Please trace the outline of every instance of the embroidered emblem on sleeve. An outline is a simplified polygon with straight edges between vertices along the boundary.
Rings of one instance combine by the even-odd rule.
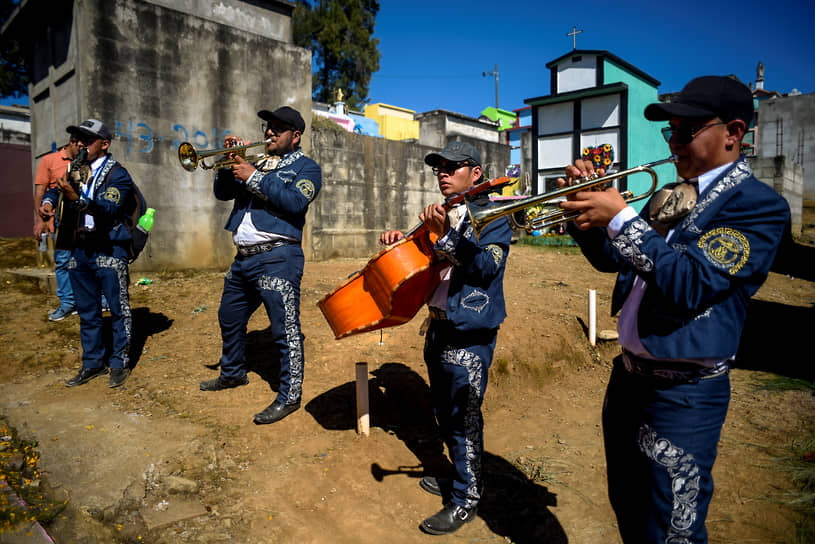
[[[301,193],[306,197],[309,202],[314,198],[315,190],[314,185],[312,181],[305,179],[297,181],[296,186]]]
[[[742,268],[749,258],[750,252],[749,242],[743,234],[733,229],[725,227],[720,227],[704,234],[697,243],[706,259],[716,267],[727,271],[732,275],[736,274]]]
[[[486,247],[487,251],[491,254],[496,264],[496,265],[500,265],[503,257],[503,250],[499,245],[491,244]]]
[[[120,202],[121,197],[120,192],[117,188],[113,187],[108,187],[105,191],[103,195],[103,199],[113,202],[117,204]]]

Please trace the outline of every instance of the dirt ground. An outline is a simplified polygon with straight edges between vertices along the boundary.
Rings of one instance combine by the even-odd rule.
[[[486,494],[476,520],[449,537],[431,537],[418,531],[420,520],[440,509],[440,501],[417,486],[423,471],[443,470],[446,466],[429,407],[427,376],[421,357],[420,317],[403,326],[336,341],[315,302],[366,263],[365,259],[306,263],[301,306],[306,355],[303,409],[275,425],[255,426],[251,417],[274,399],[276,363],[268,363],[267,317],[261,309],[250,321],[249,359],[253,367],[249,386],[217,393],[199,391],[198,381],[215,377],[221,347],[217,316],[223,271],[146,273],[152,284],[139,286],[140,273],[131,276],[136,366],[124,388],[108,389],[106,377],[72,389],[63,385],[81,367],[78,317],[51,324],[46,317],[57,301],[17,275],[0,272],[0,417],[38,444],[40,466],[53,494],[68,499],[68,507],[46,528],[58,543],[146,542],[337,543],[491,542],[595,544],[620,542],[607,498],[600,417],[605,386],[617,348],[615,341],[590,347],[585,330],[588,289],[597,290],[598,330],[616,329],[609,308],[614,276],[596,273],[576,250],[513,245],[504,282],[509,316],[501,329],[484,405]],[[772,275],[754,299],[738,362],[732,374],[732,400],[714,473],[717,488],[707,520],[712,543],[794,543],[801,518],[789,504],[794,487],[782,459],[815,431],[815,397],[810,387],[772,388],[770,382],[815,379],[811,353],[815,296],[814,239],[806,236],[790,269]],[[356,433],[355,363],[367,363],[371,404],[371,429],[368,437]],[[34,241],[4,240],[0,242],[0,269],[34,264]]]

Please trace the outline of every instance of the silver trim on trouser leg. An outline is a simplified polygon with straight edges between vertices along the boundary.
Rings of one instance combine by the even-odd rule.
[[[112,269],[116,270],[119,286],[119,308],[126,337],[126,343],[120,355],[123,362],[123,368],[129,368],[130,347],[132,340],[132,317],[131,308],[129,302],[129,271],[127,261],[110,256],[99,255],[96,259],[96,263],[98,267]],[[107,302],[112,305],[112,300]]]
[[[700,474],[694,455],[685,453],[683,449],[673,444],[667,439],[658,437],[656,431],[652,430],[647,424],[643,424],[640,428],[638,440],[640,450],[651,460],[667,468],[667,472],[671,478],[671,490],[673,497],[673,508],[671,514],[670,526],[666,534],[665,544],[690,544],[691,529],[697,518],[697,499],[700,487]]]
[[[479,502],[481,496],[478,484],[481,473],[481,454],[483,450],[483,443],[479,419],[481,399],[480,395],[482,378],[483,362],[479,356],[469,351],[462,349],[452,349],[442,351],[442,362],[464,367],[468,373],[469,392],[464,422],[464,429],[466,456],[465,465],[469,480],[466,492],[465,508],[471,508]]]
[[[286,333],[286,340],[288,347],[290,380],[288,395],[285,404],[294,404],[300,400],[302,391],[303,369],[303,357],[302,338],[299,331],[296,309],[297,303],[292,282],[279,277],[261,276],[258,280],[259,289],[275,291],[281,295],[284,309],[284,326]]]

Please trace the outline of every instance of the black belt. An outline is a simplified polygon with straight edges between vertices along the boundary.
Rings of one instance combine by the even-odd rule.
[[[288,240],[281,240],[274,242],[267,242],[246,246],[237,246],[237,252],[243,256],[250,256],[269,251],[282,246],[285,245],[296,243]]]
[[[434,320],[448,320],[446,311],[436,307],[428,306],[430,318]]]
[[[103,236],[98,230],[78,230],[76,233],[76,245],[83,248],[93,246],[99,246],[103,244],[110,244],[110,240],[107,236]]]
[[[709,379],[728,373],[729,367],[726,362],[718,366],[708,367],[684,361],[651,360],[639,357],[623,349],[622,356],[622,361],[625,368],[629,373],[675,383],[684,383],[702,379]]]

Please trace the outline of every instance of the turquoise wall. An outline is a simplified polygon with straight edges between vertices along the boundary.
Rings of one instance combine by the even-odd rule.
[[[625,70],[609,59],[604,59],[604,79],[603,84],[624,83],[628,86],[628,168],[667,158],[671,153],[659,130],[668,122],[654,122],[644,119],[644,109],[648,104],[658,102],[658,92],[656,87],[634,74]],[[628,187],[637,194],[650,188],[652,181],[648,173],[638,173],[628,178]],[[676,181],[676,169],[671,163],[654,168],[659,180],[658,187]],[[646,200],[632,204],[639,212]]]

